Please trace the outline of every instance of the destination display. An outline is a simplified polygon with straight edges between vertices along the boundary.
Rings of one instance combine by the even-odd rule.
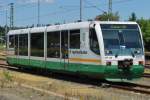
[[[138,26],[133,24],[134,25],[129,24],[131,25],[125,24],[102,24],[100,25],[102,29],[138,29]]]

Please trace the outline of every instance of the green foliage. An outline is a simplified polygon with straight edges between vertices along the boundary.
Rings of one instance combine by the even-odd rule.
[[[0,43],[0,50],[5,50],[5,44]]]
[[[9,82],[12,82],[12,78],[13,78],[11,74],[10,76],[10,72],[6,70],[4,70],[2,75],[0,79],[0,88],[5,88],[3,87],[7,86],[8,81]]]
[[[137,19],[136,14],[133,12],[129,18],[129,21],[135,21],[140,25],[142,32],[144,41],[145,47],[146,50],[150,51],[150,45],[149,47],[150,41],[150,19],[146,19],[142,18],[141,19]]]
[[[0,36],[4,36],[5,32],[5,28],[0,26]]]
[[[137,19],[136,14],[133,12],[129,18],[129,21],[136,21]]]
[[[145,44],[145,46],[146,50],[150,51],[150,45],[149,47],[150,41],[150,19],[147,20],[147,19],[140,18],[142,19],[138,19],[137,22],[140,26],[142,31],[143,37]]]
[[[6,80],[8,81],[12,81],[12,77],[9,72],[10,71],[4,71],[3,73]]]
[[[109,13],[111,14],[103,13],[102,15],[98,15],[95,19],[96,20],[105,21],[109,21],[107,20],[112,21],[119,21],[119,17],[120,19],[118,12],[114,13]]]

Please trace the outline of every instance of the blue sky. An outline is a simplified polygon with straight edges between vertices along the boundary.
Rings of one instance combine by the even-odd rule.
[[[40,23],[43,24],[49,24],[69,22],[73,22],[79,19],[79,1],[81,0],[40,0]],[[14,3],[14,22],[15,26],[24,26],[28,25],[37,24],[37,0],[0,0],[0,25],[5,25],[6,21],[6,11],[4,10],[8,9],[8,17],[9,15],[9,8],[7,5],[10,3]],[[135,12],[138,18],[139,18],[143,17],[147,19],[150,18],[150,12],[149,14],[150,8],[150,0],[113,0],[113,12],[119,12],[119,15],[122,17],[119,19],[123,20],[127,20],[129,16],[130,16],[132,12]],[[107,11],[108,7],[108,0],[83,0],[83,18],[84,20],[96,18],[94,17],[102,13],[102,11]],[[8,19],[8,25],[9,23],[9,17]]]

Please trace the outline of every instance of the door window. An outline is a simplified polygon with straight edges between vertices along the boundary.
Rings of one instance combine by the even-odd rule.
[[[31,56],[42,57],[44,57],[44,33],[31,33]]]
[[[62,54],[62,58],[68,58],[68,47],[69,49],[68,44],[68,30],[65,30],[61,32],[61,48]]]
[[[73,49],[80,49],[80,30],[70,30],[70,48]]]
[[[54,58],[60,58],[60,31],[55,31],[57,32],[48,32],[47,35],[47,57]]]

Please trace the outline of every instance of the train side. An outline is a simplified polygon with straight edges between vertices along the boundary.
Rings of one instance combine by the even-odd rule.
[[[127,55],[123,55],[116,57],[116,55],[108,55],[104,52],[109,52],[109,50],[106,50],[104,41],[103,37],[102,28],[99,24],[105,24],[108,22],[99,22],[95,21],[93,22],[84,22],[59,25],[45,27],[31,28],[26,29],[14,30],[10,31],[7,35],[7,60],[8,64],[28,68],[37,68],[46,69],[50,71],[55,71],[59,72],[72,74],[87,75],[91,77],[95,77],[100,79],[115,80],[122,80],[127,79],[129,80],[139,78],[142,76],[144,69],[143,65],[144,61],[144,54],[136,55]],[[119,68],[119,66],[124,67],[123,63],[127,63],[127,65],[127,68]],[[131,23],[120,22],[119,24],[131,24]],[[110,22],[114,24],[118,24],[118,22]],[[141,52],[144,52],[143,46]],[[132,63],[130,66],[128,63]],[[133,25],[137,23],[132,23]],[[141,40],[143,38],[140,36]]]

